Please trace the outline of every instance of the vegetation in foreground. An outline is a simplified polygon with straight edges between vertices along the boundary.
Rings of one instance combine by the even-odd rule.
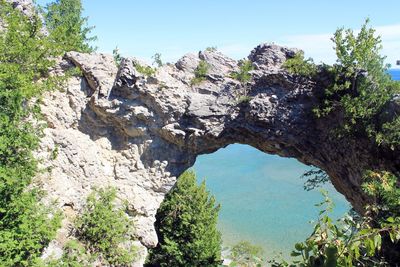
[[[33,179],[38,172],[37,161],[31,153],[37,149],[44,125],[33,123],[34,119],[40,119],[39,103],[41,94],[45,91],[56,88],[62,81],[63,77],[48,77],[48,71],[56,63],[52,59],[68,50],[87,51],[87,39],[82,35],[72,43],[67,43],[82,32],[89,33],[91,28],[85,28],[85,21],[69,19],[81,15],[81,8],[80,1],[64,0],[55,2],[47,7],[49,12],[44,13],[49,32],[48,36],[43,33],[42,29],[43,23],[38,13],[34,14],[29,18],[13,8],[11,3],[0,0],[0,19],[5,29],[0,31],[0,178],[0,258],[1,266],[33,266],[38,260],[43,250],[55,236],[57,230],[60,226],[61,216],[60,212],[52,206],[45,206],[40,201],[44,193],[33,184]]]
[[[116,192],[115,188],[105,188],[103,189],[96,189],[89,195],[82,215],[78,216],[75,222],[75,226],[73,232],[75,239],[71,239],[63,248],[63,254],[60,259],[51,259],[44,262],[42,266],[51,267],[92,266],[98,264],[109,266],[126,266],[133,262],[137,256],[136,247],[131,243],[134,239],[133,234],[135,233],[133,224],[125,212],[124,207],[117,207],[115,202],[116,200]]]
[[[159,209],[157,215],[156,228],[159,240],[158,246],[150,251],[148,262],[148,266],[174,266],[178,267],[182,266],[217,266],[221,264],[221,236],[217,229],[217,222],[219,209],[219,205],[216,205],[215,200],[206,190],[205,181],[201,185],[197,185],[196,177],[194,171],[185,171],[179,178],[175,187],[166,197]]]

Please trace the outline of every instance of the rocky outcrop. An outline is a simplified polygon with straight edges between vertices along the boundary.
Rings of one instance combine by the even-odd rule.
[[[335,121],[340,114],[318,120],[312,114],[312,110],[319,102],[319,96],[324,89],[319,83],[288,73],[282,67],[283,62],[298,51],[275,45],[263,44],[254,49],[249,56],[254,68],[251,82],[245,85],[230,77],[230,73],[239,69],[238,62],[216,51],[207,51],[186,55],[175,64],[167,64],[157,69],[154,75],[146,76],[138,71],[136,58],[124,59],[117,70],[111,55],[67,53],[57,72],[76,66],[82,71],[83,77],[72,77],[63,91],[50,92],[44,97],[42,110],[48,124],[38,157],[44,159],[42,165],[50,171],[37,178],[48,193],[47,198],[56,200],[65,213],[64,227],[50,247],[54,253],[61,247],[67,238],[67,229],[75,214],[80,212],[86,197],[94,187],[116,186],[120,199],[128,202],[130,216],[135,217],[138,240],[147,248],[157,245],[157,238],[153,225],[157,208],[180,174],[193,165],[198,155],[213,152],[222,147],[235,143],[248,144],[266,153],[295,158],[304,163],[318,166],[329,174],[336,189],[343,194],[359,211],[365,202],[365,198],[360,189],[362,171],[366,166],[395,168],[399,163],[399,158],[380,153],[368,139],[350,137],[339,139],[333,137],[331,131]],[[201,59],[209,63],[209,71],[205,81],[195,85],[191,85],[195,69]],[[246,89],[250,98],[242,102],[238,100]]]

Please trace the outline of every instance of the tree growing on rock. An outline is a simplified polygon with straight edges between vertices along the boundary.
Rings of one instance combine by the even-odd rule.
[[[196,185],[196,174],[192,171],[185,171],[179,178],[175,188],[169,193],[164,201],[161,205],[156,217],[156,228],[159,240],[159,245],[150,251],[149,262],[148,266],[218,266],[221,262],[221,236],[216,227],[220,205],[215,204],[215,200],[206,189],[205,181],[200,185]]]
[[[86,52],[88,53],[96,50],[89,44],[97,39],[95,36],[89,37],[90,32],[95,28],[87,25],[88,18],[82,16],[83,9],[81,0],[57,0],[54,2],[50,3],[45,6],[44,11],[45,24],[50,34],[50,38],[57,44],[62,52],[69,51]]]

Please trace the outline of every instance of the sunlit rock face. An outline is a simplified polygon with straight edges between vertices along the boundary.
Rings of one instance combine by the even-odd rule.
[[[51,171],[38,177],[44,189],[48,192],[47,200],[55,199],[66,215],[63,228],[51,246],[56,251],[67,239],[68,227],[73,219],[81,210],[87,196],[95,187],[116,186],[120,200],[128,202],[128,214],[135,219],[138,239],[146,248],[157,245],[157,236],[154,229],[155,214],[166,193],[171,189],[181,173],[194,164],[197,155],[209,153],[233,143],[248,144],[268,153],[295,158],[306,164],[312,164],[321,168],[329,174],[335,187],[360,211],[366,200],[360,189],[362,170],[367,166],[395,169],[399,162],[398,154],[379,150],[368,140],[356,137],[338,139],[331,133],[339,114],[317,120],[311,110],[319,104],[324,87],[324,77],[319,77],[317,82],[288,73],[281,65],[298,51],[275,45],[263,44],[254,49],[248,57],[254,68],[251,72],[251,82],[244,84],[232,78],[231,73],[239,71],[239,63],[216,51],[204,51],[197,54],[187,54],[175,64],[167,64],[157,69],[154,75],[146,76],[138,71],[137,64],[146,65],[133,58],[124,59],[118,69],[111,55],[68,52],[53,73],[62,73],[73,67],[79,68],[83,75],[71,78],[63,90],[47,93],[43,100],[42,111],[48,124],[38,157],[44,159],[42,165]],[[197,84],[192,84],[196,67],[202,59],[210,66],[205,80]],[[58,155],[54,160],[55,149]]]

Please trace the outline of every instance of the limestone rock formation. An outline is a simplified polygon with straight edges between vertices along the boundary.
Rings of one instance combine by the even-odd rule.
[[[338,139],[330,132],[339,113],[317,121],[311,110],[320,102],[319,98],[324,89],[320,83],[288,73],[282,66],[287,58],[293,57],[297,50],[269,44],[261,44],[248,55],[255,69],[251,71],[252,81],[244,85],[229,75],[239,69],[238,62],[216,51],[204,51],[197,54],[187,54],[175,64],[167,64],[157,69],[154,75],[146,76],[138,71],[140,62],[133,58],[124,59],[118,69],[111,55],[68,52],[55,73],[77,66],[84,76],[71,78],[64,90],[47,93],[43,100],[42,111],[49,126],[45,131],[38,157],[44,159],[42,165],[50,171],[38,178],[46,192],[48,201],[55,199],[66,215],[63,228],[46,253],[57,253],[67,238],[68,228],[75,215],[80,212],[87,196],[94,187],[115,186],[118,190],[118,197],[129,204],[129,213],[136,221],[137,236],[143,246],[152,247],[157,244],[157,237],[153,225],[157,208],[180,174],[193,165],[198,155],[212,152],[233,143],[248,144],[265,152],[295,158],[304,163],[318,166],[329,174],[336,189],[343,194],[359,211],[366,200],[360,188],[362,171],[366,166],[395,168],[400,163],[396,153],[384,153],[379,157],[370,156],[377,152],[371,141],[350,137]],[[210,67],[205,81],[195,85],[191,85],[195,69],[201,60],[206,61]],[[240,102],[240,97],[246,88],[250,97],[247,101]]]

